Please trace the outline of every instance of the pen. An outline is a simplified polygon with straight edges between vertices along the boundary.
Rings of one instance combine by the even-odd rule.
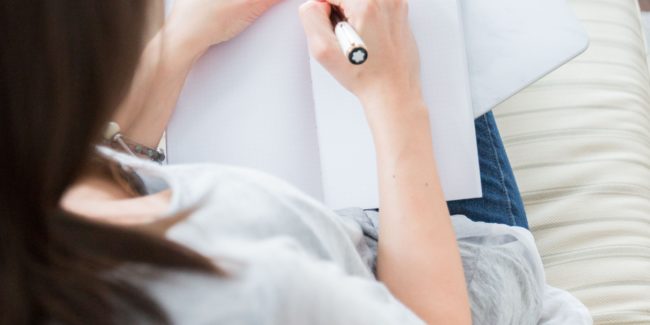
[[[346,20],[339,7],[331,4],[331,9],[330,20],[334,28],[335,35],[344,54],[352,64],[357,65],[363,64],[368,59],[368,52],[362,39],[350,24]]]

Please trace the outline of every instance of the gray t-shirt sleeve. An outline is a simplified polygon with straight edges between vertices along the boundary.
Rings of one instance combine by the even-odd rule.
[[[285,318],[277,322],[278,324],[297,325],[307,324],[314,325],[346,325],[353,324],[357,325],[396,324],[404,325],[419,324],[425,324],[422,320],[395,298],[383,284],[373,279],[346,274],[338,265],[330,262],[314,259],[306,255],[300,255],[280,263],[286,257],[276,256],[276,265],[284,265],[284,268],[277,269],[276,283],[283,287],[286,294],[283,306],[278,306]]]
[[[177,272],[154,271],[143,277],[132,279],[154,297],[167,313],[172,323],[186,324],[283,325],[373,325],[382,324],[419,325],[425,324],[417,316],[392,296],[383,284],[372,279],[348,274],[339,266],[332,262],[315,259],[289,241],[281,241],[274,244],[275,248],[266,248],[255,252],[251,258],[225,268],[230,275],[223,277]]]

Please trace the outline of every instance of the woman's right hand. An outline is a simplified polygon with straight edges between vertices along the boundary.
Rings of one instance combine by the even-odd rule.
[[[388,97],[410,101],[414,99],[419,100],[421,96],[418,50],[408,22],[408,9],[407,0],[309,0],[300,7],[300,15],[311,54],[317,60],[346,88],[358,97],[364,104],[369,101]],[[329,17],[332,5],[338,6],[364,41],[369,53],[367,61],[361,65],[352,65],[342,52],[335,36]]]

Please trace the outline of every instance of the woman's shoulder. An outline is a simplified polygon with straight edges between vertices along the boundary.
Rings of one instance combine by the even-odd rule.
[[[284,180],[268,173],[247,167],[213,163],[189,163],[165,165],[160,165],[144,159],[133,157],[103,146],[98,146],[97,151],[104,156],[116,161],[126,168],[132,169],[143,179],[148,192],[154,193],[163,189],[172,189],[171,206],[167,215],[175,215],[182,211],[194,208],[216,207],[216,201],[224,208],[232,207],[231,203],[239,203],[244,204],[249,208],[261,208],[273,211],[283,207],[299,205],[304,206],[310,206],[318,210],[324,208],[320,202]],[[250,209],[242,209],[237,212],[245,212]]]
[[[293,219],[331,219],[335,216],[334,212],[326,207],[316,199],[301,191],[291,184],[271,174],[250,168],[228,165],[207,163],[205,164],[189,164],[175,165],[162,167],[172,190],[172,206],[178,211],[190,208],[194,210],[194,215],[207,214],[224,218],[229,214],[239,216],[235,218],[228,218],[239,223],[245,223],[248,217],[255,219],[259,222],[289,222]]]
[[[317,258],[334,262],[341,265],[348,273],[369,276],[369,271],[359,255],[357,248],[362,242],[363,235],[360,226],[342,218],[333,211],[288,183],[272,175],[252,169],[242,167],[212,164],[189,164],[164,167],[168,175],[174,175],[170,181],[179,183],[172,186],[172,195],[176,212],[191,208],[191,213],[186,220],[172,227],[167,234],[169,238],[192,248],[205,255],[213,253],[213,249],[237,250],[235,243],[266,244],[275,240],[285,240],[299,246],[309,254]]]
[[[335,212],[283,180],[269,174],[249,168],[217,164],[184,164],[161,166],[144,162],[130,162],[139,174],[163,179],[171,190],[172,198],[167,216],[188,215],[166,231],[166,237],[219,262],[224,261],[222,253],[243,253],[242,247],[252,247],[256,250],[261,250],[265,247],[275,248],[279,246],[269,244],[277,241],[290,242],[315,258],[333,262],[341,267],[348,273],[367,277],[371,274],[356,248],[363,247],[363,236],[360,225],[340,217]]]
[[[292,271],[296,269],[296,265],[302,265],[305,256],[297,251],[291,243],[278,241],[271,244],[262,245],[251,243],[232,243],[230,251],[219,251],[218,265],[225,275],[217,275],[191,271],[153,269],[140,266],[127,266],[116,275],[127,280],[142,289],[160,305],[173,324],[280,324],[271,320],[272,316],[280,313],[293,294],[290,278],[295,275]]]
[[[261,248],[246,243],[237,254],[222,255],[219,265],[225,270],[226,276],[217,276],[188,272],[159,271],[146,273],[132,279],[158,302],[174,323],[191,324],[279,324],[288,325],[325,323],[334,325],[351,324],[423,324],[414,314],[392,296],[386,287],[375,280],[348,274],[338,264],[315,258],[290,241],[279,239]]]

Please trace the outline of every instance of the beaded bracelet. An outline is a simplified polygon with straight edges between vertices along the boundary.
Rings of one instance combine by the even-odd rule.
[[[165,155],[163,149],[155,149],[132,141],[122,135],[119,125],[115,122],[110,122],[107,127],[104,136],[105,141],[112,147],[121,149],[134,156],[147,158],[158,163],[162,163],[165,159]]]

